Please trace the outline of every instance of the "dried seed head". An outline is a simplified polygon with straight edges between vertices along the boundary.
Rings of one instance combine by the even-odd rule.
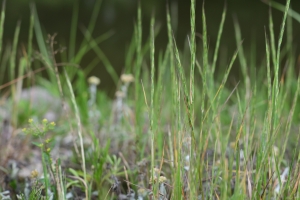
[[[138,191],[137,191],[139,196],[144,197],[147,195],[148,191],[147,190],[143,188],[139,188]]]
[[[150,177],[150,179],[149,183],[151,184],[157,182],[157,180],[158,180],[160,176],[160,171],[161,173],[160,169],[159,169],[155,167],[154,166],[153,170],[154,171],[150,170],[150,173],[153,173],[153,176]]]
[[[125,94],[121,91],[117,91],[115,94],[116,97],[119,98],[124,98],[125,96]]]
[[[168,179],[164,176],[160,176],[159,179],[159,183],[165,183],[167,180]]]
[[[31,172],[31,177],[32,179],[37,178],[39,174],[37,170],[36,169]]]
[[[158,176],[160,173],[160,169],[159,169],[155,167],[154,166],[153,171],[151,169],[150,172],[151,174],[152,172],[156,175],[154,176]]]
[[[88,78],[88,83],[92,85],[99,85],[100,83],[100,79],[99,78],[95,76],[92,76]]]
[[[121,81],[125,83],[127,83],[134,82],[134,78],[132,74],[122,74],[121,77]]]

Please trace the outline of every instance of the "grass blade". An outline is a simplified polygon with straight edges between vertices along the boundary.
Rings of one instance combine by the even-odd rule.
[[[28,63],[27,65],[28,69],[29,69],[31,65],[32,51],[33,36],[34,26],[34,19],[33,4],[30,4],[30,21],[29,30],[28,41],[27,58],[27,63]]]
[[[86,186],[88,182],[87,181],[86,169],[85,158],[84,147],[83,143],[82,128],[79,111],[75,98],[74,92],[68,75],[65,69],[64,68],[64,73],[66,80],[67,85],[71,96],[71,101],[75,111],[75,113],[77,124],[77,128],[80,145],[81,154],[82,162],[83,177],[86,184],[84,184],[85,186],[85,191],[86,199],[90,199],[88,197],[88,190],[87,186]]]
[[[219,28],[217,39],[216,41],[216,45],[214,53],[212,67],[211,65],[212,70],[212,74],[214,74],[216,66],[216,62],[219,54],[219,48],[222,34],[223,30],[223,28],[226,16],[227,8],[226,4],[225,3],[224,8],[222,14],[222,16]]]
[[[75,1],[73,5],[73,9],[71,25],[70,32],[69,46],[68,51],[68,59],[71,60],[73,59],[75,54],[76,40],[77,27],[78,19],[79,6],[79,2],[80,1],[76,0]]]
[[[286,7],[286,6],[283,5],[277,2],[273,1],[269,1],[269,3],[268,1],[269,5],[278,10],[283,12],[284,14]],[[295,11],[294,10],[290,8],[287,13],[290,16],[300,23],[300,14]]]
[[[11,80],[15,79],[16,63],[16,58],[17,48],[19,36],[21,24],[21,21],[18,21],[15,31],[13,42],[12,50],[10,58],[10,78]]]
[[[1,15],[0,24],[0,55],[2,54],[3,42],[3,35],[4,29],[3,29],[5,18],[5,14],[6,0],[3,0],[2,3]]]
[[[150,120],[150,124],[151,142],[151,168],[152,172],[151,175],[153,181],[154,179],[154,172],[153,172],[155,165],[155,139],[154,120],[154,113],[155,115],[154,108],[154,92],[155,88],[154,84],[155,66],[155,59],[154,61],[155,53],[155,47],[154,28],[155,19],[154,21],[154,15],[152,15],[150,25],[150,38],[151,38],[150,42],[151,42],[150,46],[150,50],[151,68],[151,87],[150,106],[151,104],[150,113],[150,117],[149,115]],[[154,188],[154,196],[156,196],[156,191]]]
[[[96,54],[103,63],[106,69],[112,78],[115,84],[116,86],[118,82],[118,76],[114,68],[111,64],[110,62],[103,52],[92,37],[90,33],[88,30],[84,30],[83,32],[86,39],[89,43],[92,48]]]

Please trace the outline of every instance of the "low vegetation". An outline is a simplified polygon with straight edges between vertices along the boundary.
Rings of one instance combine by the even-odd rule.
[[[298,16],[289,8],[290,0],[284,5],[270,4],[269,22],[265,30],[265,55],[259,65],[255,60],[256,50],[246,51],[243,46],[239,22],[234,20],[234,32],[236,39],[236,51],[227,59],[221,59],[220,44],[226,13],[226,5],[221,16],[216,46],[209,46],[204,3],[202,10],[202,28],[201,39],[195,37],[195,0],[191,0],[190,33],[187,37],[187,51],[178,49],[172,26],[172,20],[167,10],[168,45],[164,51],[156,52],[155,39],[159,30],[153,16],[150,23],[150,33],[147,39],[142,31],[142,11],[139,5],[133,36],[127,50],[123,72],[120,77],[101,49],[100,43],[110,37],[110,31],[94,39],[93,34],[101,1],[96,1],[88,28],[81,28],[85,39],[75,49],[78,6],[74,5],[69,45],[65,48],[57,44],[55,34],[44,37],[35,6],[30,4],[31,13],[27,45],[19,42],[21,22],[17,24],[12,45],[3,45],[3,25],[5,21],[5,2],[3,0],[0,23],[0,118],[1,122],[0,137],[0,199],[129,199],[160,199],[300,199],[299,100],[300,79],[295,69],[297,62],[296,47],[292,32],[292,19]],[[99,62],[103,62],[108,73],[113,79],[117,89],[114,98],[109,98],[106,93],[97,88],[101,81],[95,76],[88,77],[91,71]],[[274,34],[271,7],[283,10],[283,17],[280,32]],[[241,79],[233,85],[227,84],[233,64],[240,66]],[[83,57],[90,51],[95,52],[96,58],[83,68],[81,64]]]

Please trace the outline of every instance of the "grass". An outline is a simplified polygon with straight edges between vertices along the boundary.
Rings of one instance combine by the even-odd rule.
[[[157,51],[155,40],[158,30],[153,13],[150,24],[150,38],[144,39],[141,4],[137,8],[137,19],[125,62],[124,74],[119,77],[99,44],[109,37],[113,37],[111,31],[93,39],[93,32],[101,3],[99,0],[94,8],[89,26],[81,28],[84,39],[76,51],[76,29],[78,21],[78,0],[74,4],[68,49],[57,48],[56,35],[48,36],[47,43],[34,4],[29,5],[31,10],[28,44],[26,51],[20,44],[19,38],[21,22],[17,22],[12,45],[2,43],[3,28],[0,29],[0,55],[1,73],[9,73],[9,82],[5,82],[4,75],[0,76],[1,111],[0,160],[0,199],[186,199],[300,199],[300,167],[299,100],[300,80],[294,69],[297,55],[292,32],[292,16],[297,19],[298,13],[289,10],[290,0],[285,5],[271,4],[283,12],[281,28],[276,40],[274,31],[271,8],[269,14],[269,23],[265,30],[265,56],[260,65],[255,67],[255,39],[251,52],[243,48],[242,32],[237,18],[233,19],[236,48],[227,64],[222,57],[220,47],[224,23],[228,14],[225,5],[221,18],[215,47],[208,47],[209,31],[206,24],[205,5],[202,5],[202,40],[196,38],[195,1],[191,0],[190,21],[191,28],[186,51],[178,49],[172,26],[173,22],[168,7],[166,16],[168,43],[165,51]],[[102,91],[96,89],[99,82],[96,77],[88,78],[89,70],[102,61],[117,87],[115,98],[111,99]],[[242,78],[232,87],[227,83],[234,63],[240,66]],[[94,51],[96,56],[83,70],[80,66],[82,58],[90,51]],[[2,2],[0,28],[5,22],[5,1]],[[47,79],[40,75],[41,70],[47,72]],[[38,42],[38,49],[34,49],[33,40]],[[23,96],[27,91],[28,97]]]

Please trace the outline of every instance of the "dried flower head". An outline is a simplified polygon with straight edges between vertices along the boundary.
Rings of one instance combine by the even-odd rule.
[[[153,184],[157,182],[157,176],[152,177],[151,175],[149,182],[149,184]]]
[[[117,91],[115,94],[117,98],[124,98],[125,96],[124,92],[120,91]]]
[[[150,184],[154,183],[159,179],[160,175],[160,169],[156,168],[153,168],[153,172],[151,169],[150,172],[151,173],[153,173],[153,176],[150,177],[150,181],[149,182]]]
[[[121,81],[125,83],[127,83],[134,82],[134,78],[132,74],[122,74],[121,77]]]
[[[138,191],[137,191],[139,196],[144,197],[147,195],[148,191],[147,190],[143,188],[139,188]]]
[[[92,76],[88,78],[88,83],[92,85],[99,85],[101,81],[100,80],[99,78],[95,76]]]
[[[31,177],[32,179],[37,178],[39,174],[37,170],[36,169],[31,172]]]
[[[164,176],[160,176],[159,179],[159,183],[165,183],[167,180],[168,179]]]

